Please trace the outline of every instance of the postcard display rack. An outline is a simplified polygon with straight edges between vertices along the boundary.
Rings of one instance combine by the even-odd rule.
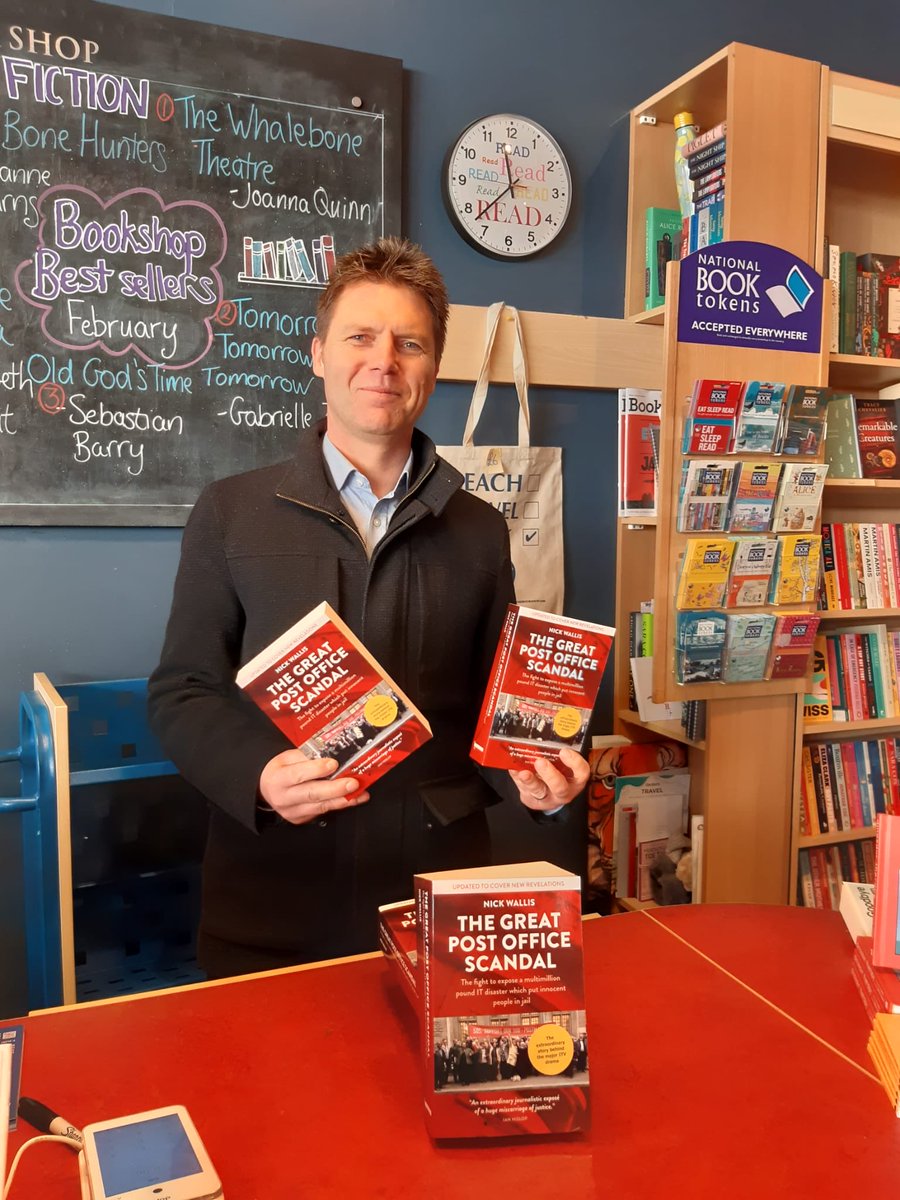
[[[827,383],[825,359],[811,354],[698,345],[677,342],[678,263],[670,264],[666,306],[643,312],[644,212],[653,205],[676,209],[673,161],[675,113],[689,109],[702,130],[727,122],[727,185],[724,204],[725,241],[754,240],[778,246],[817,266],[816,204],[822,68],[816,63],[734,42],[632,110],[625,318],[639,325],[664,325],[664,369],[658,519],[627,518],[619,522],[616,625],[627,629],[627,616],[645,600],[654,597],[654,700],[707,699],[706,733],[702,743],[689,742],[677,721],[642,722],[627,707],[628,652],[626,638],[616,639],[616,730],[637,741],[666,735],[689,744],[692,812],[704,814],[703,899],[708,902],[786,903],[796,855],[792,835],[801,681],[680,686],[674,679],[674,634],[677,561],[687,537],[676,530],[684,406],[696,379],[778,380],[811,385]],[[759,185],[780,178],[783,187]]]

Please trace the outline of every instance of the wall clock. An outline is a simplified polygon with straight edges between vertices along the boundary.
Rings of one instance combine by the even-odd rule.
[[[569,213],[572,193],[570,169],[557,142],[541,125],[515,114],[493,114],[473,122],[461,133],[448,152],[444,165],[443,192],[448,211],[460,234],[482,253],[504,261],[526,258],[547,248],[561,232]]]

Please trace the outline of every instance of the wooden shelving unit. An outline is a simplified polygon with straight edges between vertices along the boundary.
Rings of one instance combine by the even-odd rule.
[[[854,253],[900,251],[900,92],[899,88],[822,69],[822,91],[816,241],[821,269],[825,238]],[[804,837],[800,835],[800,754],[804,741],[875,738],[900,732],[900,718],[845,722],[816,723],[798,727],[796,776],[792,837],[790,898],[797,902],[798,850],[858,841],[875,836],[872,826]],[[823,498],[823,521],[897,522],[900,518],[900,481],[828,479]],[[828,381],[832,388],[871,398],[900,384],[900,360],[833,354],[829,356]],[[821,614],[825,633],[877,622],[897,629],[900,620],[898,609],[848,609]]]
[[[650,206],[677,208],[673,169],[675,113],[689,109],[703,130],[726,120],[728,182],[725,195],[725,239],[769,242],[815,262],[817,230],[818,147],[822,100],[820,64],[733,43],[632,110],[630,128],[631,146],[625,300],[625,318],[639,324],[664,324],[665,347],[660,517],[655,527],[618,524],[617,628],[628,631],[627,614],[651,596],[656,600],[654,631],[654,700],[707,698],[706,740],[695,745],[664,723],[645,724],[627,710],[628,674],[627,637],[620,638],[616,658],[616,730],[634,739],[663,735],[688,743],[692,783],[691,810],[705,816],[703,877],[705,900],[786,903],[789,893],[792,805],[798,720],[797,684],[680,687],[674,681],[672,656],[674,564],[682,537],[674,528],[681,405],[696,378],[773,378],[813,384],[826,382],[828,368],[824,357],[768,351],[764,368],[760,355],[747,350],[678,345],[675,335],[678,265],[670,266],[666,308],[644,312],[645,210]],[[779,188],[759,190],[759,179],[780,179]]]

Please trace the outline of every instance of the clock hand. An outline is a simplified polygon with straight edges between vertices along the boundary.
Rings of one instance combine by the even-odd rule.
[[[506,163],[508,176],[510,183],[508,190],[512,191],[517,184],[513,177],[513,172],[509,154],[505,147],[504,149],[504,156]]]

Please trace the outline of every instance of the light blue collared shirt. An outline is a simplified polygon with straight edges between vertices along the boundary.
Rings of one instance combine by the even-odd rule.
[[[323,438],[322,447],[326,466],[342,502],[351,516],[364,543],[369,557],[386,532],[391,519],[398,506],[407,493],[412,472],[413,456],[411,450],[399,478],[392,491],[380,499],[375,496],[367,479],[337,448],[326,433]]]

